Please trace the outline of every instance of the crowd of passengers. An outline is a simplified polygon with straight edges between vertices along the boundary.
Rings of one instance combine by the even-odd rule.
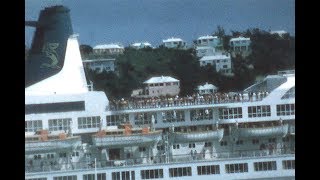
[[[268,95],[268,91],[261,91],[259,92],[251,92],[244,94],[243,92],[239,93],[223,93],[219,92],[208,94],[204,94],[202,95],[198,94],[194,94],[190,96],[188,95],[184,97],[179,97],[178,95],[174,97],[168,97],[170,96],[162,97],[138,98],[133,98],[125,99],[123,98],[119,100],[110,100],[110,109],[113,110],[137,109],[150,108],[170,107],[175,106],[197,105],[206,104],[210,104],[227,103],[240,102],[257,101],[261,100]]]

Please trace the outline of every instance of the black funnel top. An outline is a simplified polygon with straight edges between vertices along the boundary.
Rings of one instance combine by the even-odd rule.
[[[64,62],[65,55],[67,42],[69,36],[73,34],[70,15],[70,10],[63,6],[54,6],[43,9],[40,13],[38,21],[31,24],[36,27],[31,48],[26,63],[25,68],[25,88],[47,78],[58,73],[62,69]],[[30,25],[29,21],[26,25]]]

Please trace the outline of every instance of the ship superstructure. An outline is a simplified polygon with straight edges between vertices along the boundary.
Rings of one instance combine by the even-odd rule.
[[[65,41],[65,50],[62,57],[52,55],[56,46],[51,47],[51,52],[42,54],[52,60],[57,60],[59,68],[51,66],[42,67],[40,62],[38,68],[58,68],[48,77],[42,78],[43,69],[32,78],[30,83],[26,82],[25,129],[26,148],[25,153],[25,177],[29,180],[83,180],[95,179],[102,180],[110,179],[114,180],[121,179],[129,180],[140,179],[169,179],[173,178],[194,179],[200,177],[204,179],[239,179],[280,178],[294,179],[295,173],[295,75],[294,71],[283,71],[276,75],[271,75],[241,92],[233,93],[218,93],[161,99],[155,98],[140,100],[129,100],[109,101],[104,92],[91,91],[87,86],[82,64],[77,37],[70,30]],[[67,8],[60,6],[55,6],[44,10],[59,16],[69,16]],[[44,41],[50,45],[49,38]],[[70,18],[63,18],[65,22]],[[73,28],[63,27],[69,30]]]

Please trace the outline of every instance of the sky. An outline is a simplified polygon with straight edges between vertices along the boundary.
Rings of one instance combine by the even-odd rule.
[[[70,10],[71,17],[74,33],[79,34],[79,38],[80,44],[87,44],[93,46],[98,44],[119,43],[125,46],[135,42],[143,42],[147,41],[157,48],[162,42],[162,40],[172,37],[177,37],[181,38],[191,45],[192,41],[203,35],[210,35],[216,30],[218,25],[222,26],[229,35],[231,30],[236,31],[243,31],[252,28],[259,28],[263,30],[284,30],[288,32],[292,35],[295,35],[295,0],[25,0],[25,20],[37,20],[40,11],[45,7],[59,4],[67,6]],[[35,28],[25,27],[25,44],[30,47]]]

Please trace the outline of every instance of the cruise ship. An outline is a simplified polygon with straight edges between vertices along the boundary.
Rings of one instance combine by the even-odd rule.
[[[36,28],[32,46],[26,64],[25,107],[25,179],[30,180],[108,180],[169,179],[268,179],[295,179],[295,71],[282,71],[277,74],[266,76],[262,81],[258,82],[238,93],[219,93],[201,96],[179,97],[149,101],[137,101],[121,100],[117,103],[110,102],[104,92],[94,91],[88,85],[83,66],[78,43],[77,34],[73,34],[69,9],[63,6],[54,6],[43,9],[40,13],[38,21],[29,21],[25,24]]]

